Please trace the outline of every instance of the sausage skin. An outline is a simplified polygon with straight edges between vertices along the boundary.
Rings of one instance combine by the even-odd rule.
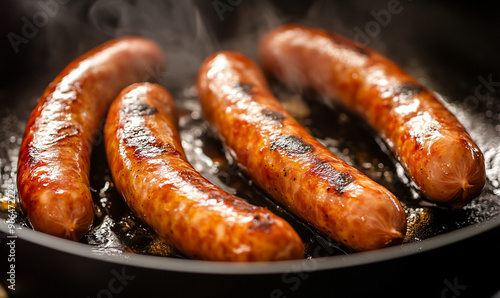
[[[392,62],[380,54],[368,48],[360,46],[345,37],[319,29],[314,29],[296,25],[286,25],[270,32],[262,38],[259,48],[259,57],[264,69],[292,87],[312,89],[328,98],[327,101],[339,103],[355,114],[366,120],[386,143],[417,186],[428,199],[453,208],[461,208],[480,194],[485,182],[485,167],[482,153],[461,124],[449,110],[430,91]]]
[[[404,210],[398,200],[386,189],[373,181],[356,169],[348,165],[325,148],[313,137],[285,110],[271,93],[260,69],[248,58],[236,52],[219,52],[207,58],[200,68],[197,79],[198,97],[200,101],[205,119],[210,123],[243,169],[256,184],[272,196],[275,200],[293,213],[311,224],[322,233],[351,248],[359,251],[375,249],[401,242],[406,230],[406,219]]]
[[[299,236],[287,222],[264,208],[254,206],[226,192],[209,182],[190,165],[185,156],[177,130],[177,114],[174,101],[169,92],[155,84],[142,83],[132,85],[123,90],[110,109],[105,127],[105,141],[108,160],[113,178],[117,188],[133,212],[151,227],[164,240],[174,245],[190,258],[219,261],[265,261],[304,258],[304,247]]]
[[[162,69],[164,62],[163,51],[154,42],[138,37],[124,37],[107,42],[71,62],[47,87],[29,118],[24,134],[19,156],[17,181],[21,205],[32,226],[35,230],[76,241],[88,231],[94,218],[94,206],[89,187],[90,156],[94,139],[99,132],[99,124],[105,116],[108,108],[112,101],[123,88],[130,84],[148,78],[150,69]]]

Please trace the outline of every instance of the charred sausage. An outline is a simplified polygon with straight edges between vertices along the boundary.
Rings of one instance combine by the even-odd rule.
[[[117,188],[135,214],[155,230],[158,235],[168,242],[174,245],[190,258],[223,261],[264,261],[303,258],[304,248],[300,238],[289,224],[266,209],[254,206],[220,189],[201,176],[189,163],[185,156],[177,130],[177,115],[173,98],[165,89],[156,84],[141,83],[127,87],[111,106],[105,126],[105,141],[108,160],[113,178]]]
[[[348,165],[325,148],[312,136],[285,110],[271,93],[260,69],[247,57],[235,52],[220,52],[209,57],[202,65],[197,78],[197,89],[204,116],[213,127],[243,169],[256,184],[267,192],[279,203],[326,235],[355,250],[370,250],[401,242],[406,230],[406,219],[404,210],[398,200],[386,189],[373,181],[356,169]]]
[[[124,87],[134,82],[141,81],[147,78],[151,69],[162,69],[164,62],[164,57],[161,49],[154,43],[146,39],[135,37],[125,37],[108,42],[86,53],[69,64],[49,85],[39,100],[28,121],[20,150],[17,181],[21,205],[33,228],[42,232],[69,239],[77,240],[89,230],[94,217],[94,208],[89,186],[90,155],[94,138],[99,131],[100,122],[104,117],[111,102]]]
[[[451,112],[427,89],[387,58],[369,48],[363,47],[342,36],[319,29],[315,29],[294,25],[287,25],[272,31],[262,38],[259,49],[259,56],[264,69],[289,85],[295,87],[312,89],[325,96],[331,102],[339,103],[355,114],[366,120],[387,144],[420,190],[430,200],[456,208],[462,207],[480,194],[485,182],[485,168],[483,154],[463,127]]]

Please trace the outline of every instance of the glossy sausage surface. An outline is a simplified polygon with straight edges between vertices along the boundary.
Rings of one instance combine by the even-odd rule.
[[[90,156],[95,136],[98,136],[100,123],[104,117],[111,102],[123,88],[131,83],[147,79],[152,69],[162,69],[164,62],[164,57],[161,49],[154,42],[138,37],[125,37],[110,41],[86,53],[69,64],[49,85],[39,100],[28,121],[20,150],[17,181],[21,205],[33,228],[39,231],[68,239],[77,240],[89,230],[94,217],[94,207],[89,185]],[[96,142],[102,141],[97,138]]]
[[[175,246],[190,258],[221,261],[265,261],[303,258],[304,248],[300,238],[288,223],[264,208],[254,206],[222,190],[201,176],[188,162],[183,151],[177,129],[177,114],[174,101],[170,94],[159,85],[143,83],[127,87],[111,106],[106,123],[105,130],[106,150],[111,171],[117,188],[135,214],[155,230],[158,235]]]
[[[198,74],[197,82],[198,96],[201,103],[204,116],[217,132],[241,167],[257,185],[267,192],[279,203],[326,235],[355,250],[370,250],[401,242],[406,230],[406,220],[405,213],[400,203],[388,190],[374,182],[356,169],[348,165],[325,148],[313,137],[285,110],[271,93],[261,71],[250,59],[236,52],[220,52],[209,57],[203,64]]]
[[[264,69],[289,85],[301,89],[312,89],[328,98],[327,101],[339,103],[368,122],[386,143],[424,195],[430,200],[456,208],[462,207],[480,194],[485,182],[485,168],[483,155],[464,128],[455,117],[434,95],[417,81],[388,59],[371,49],[359,46],[347,38],[319,29],[314,29],[296,25],[287,25],[271,31],[262,38],[259,49],[259,56]]]

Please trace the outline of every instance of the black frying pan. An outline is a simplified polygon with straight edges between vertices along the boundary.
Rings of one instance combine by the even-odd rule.
[[[500,33],[495,11],[499,6],[493,2],[432,3],[428,1],[400,1],[399,5],[393,1],[339,3],[334,1],[277,1],[271,4],[264,1],[221,1],[174,2],[170,1],[91,1],[84,3],[9,1],[3,3],[2,59],[0,152],[1,192],[4,201],[14,195],[16,160],[20,139],[30,112],[46,86],[67,63],[95,45],[117,36],[134,34],[152,38],[164,48],[168,61],[168,73],[153,73],[156,79],[175,94],[182,113],[183,135],[190,159],[210,179],[253,203],[265,206],[289,220],[308,245],[307,260],[258,264],[230,264],[188,260],[169,248],[151,249],[158,243],[148,230],[135,220],[113,189],[106,186],[109,181],[101,143],[96,143],[93,160],[92,179],[98,215],[93,231],[78,244],[32,231],[17,208],[17,228],[12,236],[5,221],[8,212],[5,207],[0,220],[2,273],[0,282],[6,287],[12,284],[5,275],[15,264],[15,291],[8,291],[13,296],[63,295],[100,297],[162,295],[181,296],[268,296],[273,297],[340,294],[354,296],[378,293],[411,296],[425,295],[447,297],[491,295],[500,289],[500,240],[500,160],[498,156],[500,121],[500,61],[497,57]],[[400,173],[398,165],[368,129],[355,118],[340,109],[330,110],[310,99],[315,95],[304,95],[301,101],[274,81],[273,88],[277,96],[290,107],[307,105],[311,112],[297,117],[321,140],[334,145],[331,149],[375,180],[387,187],[401,199],[407,211],[410,229],[403,245],[366,253],[354,253],[321,236],[267,199],[261,191],[248,185],[248,179],[224,158],[220,144],[209,132],[197,113],[196,101],[191,87],[199,65],[208,54],[221,49],[238,50],[256,59],[256,42],[264,32],[284,22],[296,22],[332,30],[363,42],[388,56],[432,90],[437,92],[467,128],[485,154],[488,179],[483,195],[463,210],[451,210],[428,203]],[[140,235],[137,241],[127,241],[124,235],[130,231]],[[123,228],[128,217],[138,224],[134,230]],[[9,260],[10,247],[14,238],[15,262]],[[220,161],[218,168],[211,166],[207,159]],[[109,220],[115,223],[115,228],[109,228]]]

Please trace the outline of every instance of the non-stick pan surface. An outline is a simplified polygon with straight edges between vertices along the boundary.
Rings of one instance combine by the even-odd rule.
[[[382,294],[400,296],[478,297],[491,295],[500,289],[500,125],[500,60],[497,55],[499,49],[500,23],[494,14],[500,6],[493,2],[369,1],[351,1],[345,4],[338,1],[185,1],[93,1],[83,2],[55,1],[8,1],[3,3],[2,75],[0,99],[0,158],[2,211],[1,230],[1,282],[6,288],[14,282],[16,290],[8,290],[11,296],[67,296],[100,297],[168,295],[280,297],[341,294],[351,296]],[[225,156],[220,142],[210,132],[200,115],[193,87],[194,77],[203,59],[209,54],[222,49],[238,50],[255,59],[257,39],[269,29],[287,22],[297,22],[338,32],[382,52],[436,93],[463,123],[486,155],[487,184],[481,196],[462,210],[449,210],[426,201],[413,186],[386,148],[363,123],[340,108],[330,109],[316,102],[311,94],[295,94],[273,81],[273,91],[286,107],[321,141],[332,151],[396,194],[404,204],[409,224],[408,234],[403,245],[366,253],[354,253],[322,236],[275,204],[250,182]],[[188,260],[173,249],[157,241],[150,231],[134,218],[113,189],[104,156],[102,141],[96,140],[92,161],[92,180],[97,218],[92,231],[79,244],[32,231],[18,208],[9,207],[8,200],[16,197],[15,180],[17,156],[25,124],[38,98],[52,78],[70,61],[99,43],[121,35],[141,35],[157,41],[165,51],[168,62],[166,73],[151,68],[151,76],[174,93],[180,110],[183,142],[191,162],[212,181],[253,203],[265,206],[290,221],[307,244],[306,260],[258,264],[230,264]],[[10,211],[16,215],[16,230],[11,232],[6,222]],[[8,272],[12,264],[15,268],[14,280]]]

